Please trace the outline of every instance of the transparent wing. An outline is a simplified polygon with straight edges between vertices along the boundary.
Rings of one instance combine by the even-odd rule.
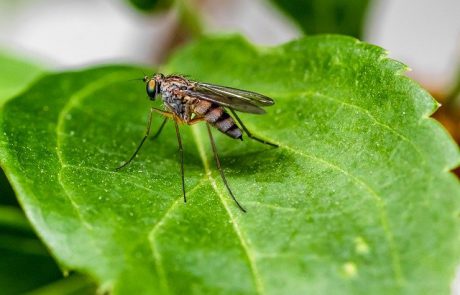
[[[256,114],[262,114],[266,111],[260,107],[253,104],[249,102],[236,99],[233,97],[219,95],[212,92],[206,91],[200,91],[186,90],[185,92],[188,96],[195,97],[199,99],[209,101],[225,107],[227,107],[237,111]]]
[[[219,95],[235,98],[235,100],[239,100],[249,102],[254,105],[263,106],[270,106],[274,104],[273,99],[258,93],[229,87],[211,84],[198,82],[196,84],[196,90],[199,91],[204,89],[215,93]]]
[[[274,101],[270,98],[254,92],[205,83],[195,82],[194,87],[185,91],[187,95],[212,102],[230,108],[234,110],[248,113],[261,114],[265,113],[265,111],[262,107],[273,105]]]

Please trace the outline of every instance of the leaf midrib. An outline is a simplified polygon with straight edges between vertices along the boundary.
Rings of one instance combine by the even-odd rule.
[[[210,169],[206,154],[202,140],[199,139],[203,137],[201,137],[199,127],[195,125],[191,127],[192,129],[192,134],[197,146],[197,148],[205,170],[205,174],[207,175],[211,185],[213,189],[216,193],[218,195],[219,199],[227,213],[229,217],[231,223],[236,235],[239,239],[242,248],[246,255],[256,289],[257,293],[261,295],[265,293],[263,284],[261,280],[261,276],[256,265],[255,256],[241,230],[238,223],[227,204],[223,195],[218,189],[215,179],[212,177],[212,173]]]
[[[179,203],[184,199],[182,195],[177,198],[165,212],[163,215],[153,227],[150,231],[148,235],[148,239],[150,243],[150,247],[155,261],[156,268],[160,278],[160,282],[161,286],[166,293],[168,294],[172,293],[170,291],[168,280],[165,272],[163,266],[161,255],[157,248],[159,248],[156,242],[156,238],[158,230],[162,227],[165,221],[173,211]],[[196,190],[202,186],[204,181],[203,177],[188,193],[189,196],[193,194]]]

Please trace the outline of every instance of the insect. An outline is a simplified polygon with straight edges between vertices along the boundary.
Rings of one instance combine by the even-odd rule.
[[[116,168],[116,172],[127,166],[135,157],[150,134],[152,114],[157,113],[165,117],[163,121],[153,138],[157,138],[169,119],[174,122],[179,149],[183,199],[186,203],[186,193],[184,177],[184,162],[182,142],[178,124],[183,123],[189,125],[205,121],[216,164],[222,179],[231,197],[242,211],[246,212],[242,205],[238,202],[229,186],[222,168],[210,126],[215,128],[229,137],[242,140],[244,131],[249,138],[270,146],[278,147],[278,145],[254,136],[246,127],[235,111],[256,114],[262,114],[266,112],[263,108],[274,104],[273,99],[254,92],[228,87],[193,81],[178,75],[170,75],[156,74],[151,77],[146,76],[142,79],[146,86],[146,91],[150,100],[155,101],[159,95],[162,99],[164,109],[152,107],[148,117],[145,134],[131,157],[122,165]]]

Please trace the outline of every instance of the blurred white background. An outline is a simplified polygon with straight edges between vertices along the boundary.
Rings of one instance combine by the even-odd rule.
[[[29,0],[11,1],[1,0],[0,5],[0,48],[4,48],[41,59],[52,67],[65,68],[104,62],[130,62],[151,64],[159,62],[164,55],[164,45],[173,38],[176,16],[174,12],[168,12],[152,15],[140,13],[130,7],[122,0]],[[414,70],[410,75],[427,87],[441,93],[447,92],[460,63],[460,0],[376,0],[369,10],[364,38],[365,40],[383,47],[390,51],[390,56],[409,65]],[[202,15],[213,31],[241,32],[256,43],[268,45],[281,43],[301,35],[300,30],[282,14],[264,0],[201,0],[199,5]]]

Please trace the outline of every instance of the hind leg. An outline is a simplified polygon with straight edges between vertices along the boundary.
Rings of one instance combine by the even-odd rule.
[[[278,145],[265,140],[257,137],[253,135],[252,134],[246,127],[236,113],[231,109],[230,110],[231,112],[234,117],[238,122],[248,137],[261,143],[275,147],[278,147]]]

